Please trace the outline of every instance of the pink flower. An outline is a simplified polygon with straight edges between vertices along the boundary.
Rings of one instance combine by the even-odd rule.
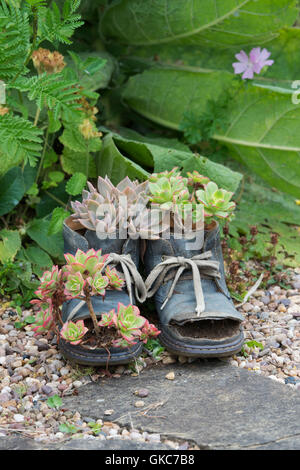
[[[271,53],[265,48],[261,50],[261,47],[251,49],[249,56],[242,50],[234,56],[240,61],[232,64],[234,69],[234,74],[243,74],[241,78],[245,79],[247,78],[252,79],[255,73],[259,74],[263,68],[263,67],[272,65],[275,62],[272,60],[266,60],[270,57]]]

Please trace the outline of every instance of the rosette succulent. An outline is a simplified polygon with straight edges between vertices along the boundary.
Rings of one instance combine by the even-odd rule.
[[[123,338],[130,344],[135,344],[134,339],[141,335],[141,328],[145,325],[146,319],[140,315],[140,312],[137,306],[131,305],[125,306],[119,303],[118,306],[118,310],[117,314],[115,318],[115,325],[118,330]]]
[[[213,182],[209,182],[206,186],[204,190],[197,190],[196,195],[198,202],[204,206],[205,216],[209,217],[230,218],[236,206],[236,205],[231,199],[234,193],[229,192],[224,189],[219,189],[217,185]]]
[[[36,335],[44,333],[50,331],[53,327],[55,325],[53,316],[53,312],[51,304],[46,303],[44,304],[40,304],[40,310],[37,314],[35,320],[35,321],[32,325],[31,323],[31,327],[35,334]]]
[[[82,202],[78,201],[71,203],[74,211],[73,219],[78,222],[84,227],[90,230],[96,231],[100,239],[102,234],[109,235],[117,232],[127,234],[129,238],[137,238],[147,233],[147,238],[154,239],[159,237],[160,227],[149,225],[149,209],[146,207],[149,201],[148,188],[148,181],[141,183],[137,181],[132,181],[127,177],[120,182],[117,186],[114,186],[108,178],[99,177],[98,182],[97,189],[90,183],[88,183],[89,191],[84,190],[82,194]]]
[[[82,296],[86,281],[84,279],[81,273],[77,272],[73,274],[69,274],[67,278],[67,282],[65,284],[65,295],[70,299],[75,298],[79,296]]]
[[[65,271],[68,275],[77,273],[81,273],[85,279],[89,276],[94,275],[99,271],[101,271],[109,255],[102,255],[102,251],[100,250],[97,251],[93,249],[88,250],[87,252],[83,252],[82,250],[78,249],[75,255],[69,253],[64,255],[67,262],[65,269]]]
[[[210,179],[207,177],[202,175],[197,171],[196,170],[191,173],[192,172],[187,172],[188,180],[188,184],[192,186],[202,186],[208,183],[209,183]]]
[[[153,183],[149,182],[149,188],[151,195],[149,200],[155,204],[159,204],[160,208],[166,210],[171,210],[174,204],[180,204],[184,203],[188,201],[190,196],[187,187],[187,179],[178,175],[176,176],[172,176],[168,178],[164,176],[157,179],[157,181]]]
[[[62,281],[64,276],[63,271],[58,268],[58,266],[53,266],[51,271],[45,271],[40,279],[40,284],[39,289],[34,293],[40,298],[47,297],[51,297],[56,290],[57,290],[59,285]]]
[[[152,324],[151,325],[147,319],[141,331],[141,334],[140,339],[146,344],[149,338],[158,336],[161,332]]]
[[[91,294],[94,295],[100,295],[104,297],[106,292],[106,288],[109,286],[110,282],[109,278],[105,276],[104,276],[99,272],[97,272],[93,277],[89,277],[87,280],[88,283],[91,288]]]
[[[115,268],[110,268],[108,265],[105,271],[105,274],[109,281],[109,284],[111,288],[117,290],[121,290],[124,285],[124,281],[119,275]]]
[[[84,336],[87,332],[88,328],[85,327],[84,322],[83,320],[79,320],[75,323],[71,321],[65,323],[62,328],[60,333],[61,337],[73,345],[77,345],[81,343]]]

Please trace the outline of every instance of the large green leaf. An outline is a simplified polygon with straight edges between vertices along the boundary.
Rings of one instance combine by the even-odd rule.
[[[235,192],[239,186],[242,176],[240,173],[233,171],[223,165],[214,162],[204,157],[192,153],[187,146],[175,139],[156,137],[143,136],[134,131],[127,129],[122,129],[120,134],[113,133],[113,139],[117,147],[125,151],[130,158],[144,165],[146,160],[150,167],[154,167],[155,172],[170,170],[176,166],[183,169],[183,173],[196,170],[202,174],[207,176],[219,185],[230,191]]]
[[[97,176],[96,168],[94,158],[94,156],[86,151],[87,152],[77,152],[67,147],[65,147],[62,154],[61,158],[61,162],[63,170],[67,173],[72,175],[79,172],[80,173],[87,174],[87,164],[88,166],[88,174],[90,178]]]
[[[234,79],[233,75],[225,72],[199,73],[170,69],[154,68],[134,76],[130,78],[123,94],[124,99],[134,110],[157,123],[170,128],[178,130],[180,124],[183,118],[185,112],[189,112],[194,111],[198,114],[205,111],[207,104],[209,100],[217,100],[228,87],[232,85]]]
[[[20,201],[24,195],[26,190],[25,185],[24,179],[21,168],[15,167],[8,171],[0,180],[0,216],[4,215],[10,212]]]
[[[77,55],[73,54],[74,60],[73,60],[68,56],[64,57],[68,66],[76,71],[77,79],[80,81],[80,85],[84,88],[91,91],[97,91],[95,90],[106,88],[110,80],[115,67],[116,61],[107,51],[100,51],[96,52],[81,52]],[[67,68],[66,71],[66,76],[72,77],[71,72],[70,75]]]
[[[240,94],[230,105],[228,112],[230,125],[225,132],[214,135],[215,139],[224,144],[231,150],[233,155],[266,180],[271,186],[300,198],[300,135],[299,131],[300,119],[300,107],[292,103],[290,95],[278,94],[265,90],[250,87],[246,92]]]
[[[233,155],[262,177],[271,185],[296,197],[300,197],[300,136],[299,132],[300,116],[300,107],[292,103],[291,94],[275,93],[249,85],[246,89],[237,94],[236,98],[229,103],[227,119],[229,123],[226,131],[215,134],[214,138],[228,147],[232,151]],[[219,72],[201,73],[164,69],[150,69],[130,79],[124,93],[124,97],[130,106],[139,113],[158,123],[174,129],[178,129],[186,111],[194,111],[198,115],[204,112],[209,98],[217,100],[223,90],[231,83],[232,75]]]
[[[149,173],[140,166],[127,158],[119,151],[114,142],[112,134],[108,134],[103,140],[103,145],[101,151],[96,154],[96,162],[98,174],[103,177],[108,176],[115,185],[127,176],[132,179],[138,179],[145,180],[149,177]]]
[[[50,220],[45,218],[43,219],[36,219],[31,222],[27,230],[27,233],[32,240],[34,241],[44,250],[51,256],[58,259],[63,259],[63,240],[62,231],[61,233],[49,236]]]
[[[236,61],[235,54],[239,52],[240,48],[234,45],[230,47],[224,48],[217,47],[212,44],[204,42],[202,47],[196,46],[174,46],[170,44],[157,45],[148,47],[129,47],[116,49],[115,53],[121,56],[121,60],[134,70],[140,71],[158,65],[168,67],[173,67],[179,70],[183,70],[204,73],[223,70],[233,73],[232,63]],[[266,47],[271,53],[270,58],[274,60],[274,64],[262,75],[255,75],[255,81],[264,81],[269,79],[286,82],[299,79],[300,75],[300,61],[295,59],[298,53],[300,40],[300,29],[296,28],[284,28],[279,32],[277,37],[271,41],[267,43]],[[244,47],[245,52],[248,54],[253,46]]]
[[[284,26],[291,26],[297,18],[298,11],[295,6],[295,0],[208,0],[154,0],[150,1],[140,0],[123,0],[118,2],[113,2],[104,15],[101,24],[101,32],[108,38],[132,45],[147,45],[167,43],[178,44],[200,44],[204,41],[222,46],[233,44],[241,46],[245,44],[260,44],[273,38],[275,32]]]

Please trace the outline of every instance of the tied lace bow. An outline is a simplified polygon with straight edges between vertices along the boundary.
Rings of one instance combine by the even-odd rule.
[[[111,253],[103,266],[102,271],[104,270],[107,265],[117,266],[119,263],[121,267],[124,274],[126,285],[130,299],[130,303],[133,304],[132,285],[134,283],[135,291],[135,296],[140,303],[143,303],[147,297],[147,293],[144,282],[137,268],[130,255]]]
[[[182,256],[165,256],[164,261],[157,265],[151,272],[145,282],[149,297],[155,294],[162,284],[168,280],[167,275],[169,271],[175,268],[177,271],[166,298],[161,307],[161,311],[165,306],[173,294],[174,290],[179,279],[182,274],[186,269],[190,269],[192,272],[193,283],[196,300],[196,313],[199,318],[201,313],[205,311],[205,303],[201,280],[201,274],[215,278],[220,278],[221,276],[219,270],[220,263],[218,261],[210,260],[212,254],[210,250],[201,254],[195,256],[190,259]]]

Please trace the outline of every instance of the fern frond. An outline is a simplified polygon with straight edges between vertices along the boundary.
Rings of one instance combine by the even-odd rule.
[[[66,0],[64,4],[62,13],[55,2],[52,3],[51,8],[44,8],[40,10],[39,27],[39,35],[41,39],[41,42],[46,39],[52,42],[56,41],[67,44],[71,44],[70,39],[77,28],[85,23],[81,20],[81,15],[77,13],[79,7],[81,2],[80,0]]]
[[[32,8],[34,7],[34,8],[38,9],[42,7],[46,7],[47,5],[47,1],[45,0],[25,0],[28,5]]]
[[[7,168],[17,165],[24,161],[25,165],[28,161],[32,167],[36,164],[36,158],[40,156],[42,147],[41,145],[42,141],[41,137],[42,131],[36,127],[28,120],[22,118],[16,115],[7,114],[4,116],[0,117],[0,149],[1,159],[5,160],[3,165]],[[1,168],[2,173],[3,168]]]
[[[7,80],[14,77],[24,66],[24,58],[28,55],[30,48],[30,36],[31,36],[29,20],[28,9],[16,6],[14,1],[10,1],[8,5],[4,0],[0,0],[0,48],[1,52],[0,57],[0,79]]]
[[[36,101],[37,107],[41,110],[46,107],[52,111],[54,119],[56,120],[60,118],[62,112],[79,114],[80,105],[78,101],[81,95],[79,88],[77,88],[77,82],[64,79],[63,73],[58,73],[49,75],[45,73],[45,74],[28,78],[21,77],[15,81],[12,87],[19,90],[19,91],[28,93],[28,98],[32,101]]]

